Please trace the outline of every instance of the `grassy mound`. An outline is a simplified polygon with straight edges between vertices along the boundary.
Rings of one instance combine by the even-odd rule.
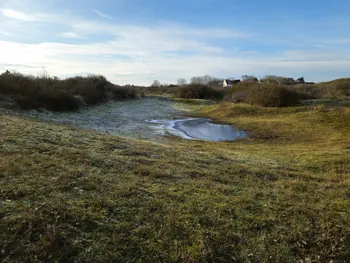
[[[284,85],[277,84],[271,83],[251,83],[244,82],[235,86],[230,90],[226,96],[230,100],[236,102],[243,102],[255,105],[269,107],[273,107],[290,106],[297,105],[301,99],[309,98],[308,94],[292,90]]]
[[[273,108],[228,103],[209,106],[191,105],[207,116],[230,123],[249,132],[250,137],[240,141],[220,143],[171,139],[167,145],[121,138],[12,116],[0,115],[0,262],[7,262],[331,262],[347,262],[350,257],[350,135],[350,108],[316,106]]]
[[[338,79],[328,82],[321,83],[315,84],[302,84],[293,86],[292,89],[298,92],[302,92],[305,93],[314,98],[323,99],[350,99],[350,79]]]
[[[278,80],[260,83],[249,81],[244,81],[225,91],[225,99],[229,101],[239,102],[243,102],[254,105],[271,107],[292,106],[299,104],[300,100],[317,99],[329,99],[346,100],[350,99],[350,79],[339,79],[328,82],[321,83],[289,84],[280,84],[276,82]],[[284,80],[288,82],[288,79]]]
[[[48,76],[42,76],[36,77],[23,75],[19,73],[4,73],[0,75],[0,95],[12,99],[21,109],[43,108],[54,111],[76,110],[86,105],[94,105],[111,99],[116,100],[133,98],[137,95],[134,90],[117,86],[110,83],[105,77],[101,76],[75,77],[61,80],[57,78],[53,78]]]

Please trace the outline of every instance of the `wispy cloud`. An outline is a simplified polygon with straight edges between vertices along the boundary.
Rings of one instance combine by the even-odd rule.
[[[12,34],[6,31],[0,30],[0,35],[6,36],[10,36]]]
[[[3,8],[5,9],[0,9],[2,15],[9,18],[25,21],[38,21],[38,18],[32,15],[27,14],[22,12],[11,9],[9,9]]]
[[[259,32],[247,32],[238,28],[192,26],[175,22],[164,22],[137,24],[121,23],[118,19],[96,10],[92,10],[97,16],[89,17],[74,15],[71,11],[63,12],[56,12],[40,9],[37,13],[28,11],[34,9],[22,7],[18,5],[0,9],[0,24],[2,25],[0,47],[0,71],[9,68],[29,73],[36,74],[41,67],[45,67],[51,74],[63,77],[88,72],[106,75],[112,81],[118,83],[150,84],[154,78],[164,82],[173,83],[180,77],[189,78],[195,75],[211,74],[220,77],[239,77],[244,74],[253,74],[260,76],[267,74],[277,74],[298,77],[303,75],[309,80],[323,80],[319,76],[327,78],[335,72],[344,72],[350,68],[350,49],[344,49],[349,38],[333,38],[331,43],[326,39],[312,39],[305,36],[301,41],[295,41],[294,36],[289,34],[284,37],[262,33],[259,39]],[[73,46],[68,39],[79,39]],[[299,43],[300,47],[292,46],[287,43]],[[36,35],[29,39],[28,32],[32,32]],[[9,32],[16,36],[7,37]],[[57,42],[57,33],[61,38]],[[341,44],[343,49],[339,49]]]
[[[310,50],[288,50],[284,51],[284,61],[299,61],[318,62],[322,62],[341,61],[345,61],[350,59],[350,52],[338,52],[327,50],[327,52],[321,49],[322,50],[312,50],[308,49]]]
[[[103,18],[109,19],[113,19],[115,18],[111,16],[104,13],[100,11],[95,9],[91,9],[94,13]]]
[[[83,37],[73,32],[65,32],[60,35],[64,38],[73,39],[80,39]]]
[[[0,55],[2,62],[7,64],[36,65],[45,66],[50,73],[62,76],[66,76],[81,72],[93,72],[106,75],[112,82],[121,83],[148,84],[154,79],[170,83],[175,82],[178,77],[189,78],[194,75],[210,74],[222,77],[239,77],[244,74],[252,73],[261,76],[268,74],[276,74],[292,76],[296,77],[305,76],[305,72],[308,72],[308,80],[315,80],[314,77],[321,72],[328,73],[332,70],[339,72],[350,67],[350,60],[345,59],[349,54],[341,54],[345,57],[341,58],[339,53],[334,53],[316,62],[312,56],[303,60],[296,61],[291,59],[309,51],[301,50],[296,53],[288,51],[272,55],[256,55],[249,58],[239,54],[232,55],[203,53],[187,56],[159,53],[151,50],[145,51],[146,56],[141,60],[136,60],[131,57],[119,57],[120,53],[129,53],[124,51],[119,52],[115,44],[98,43],[73,45],[52,43],[30,44],[21,44],[10,42],[0,42]],[[37,73],[37,68],[23,68],[16,68],[31,73]],[[129,50],[130,54],[138,53],[134,45],[135,50]],[[105,56],[102,54],[110,54]]]
[[[173,23],[160,23],[156,26],[132,26],[124,24],[114,24],[94,21],[88,20],[81,20],[76,22],[71,26],[78,30],[85,31],[83,32],[94,34],[98,32],[101,33],[118,36],[122,34],[123,35],[132,35],[136,36],[142,34],[143,36],[147,36],[152,37],[152,34],[155,33],[160,36],[183,37],[187,39],[200,38],[208,39],[213,38],[224,38],[228,39],[237,38],[246,38],[253,37],[253,35],[249,33],[242,31],[233,29],[206,27],[195,27]]]

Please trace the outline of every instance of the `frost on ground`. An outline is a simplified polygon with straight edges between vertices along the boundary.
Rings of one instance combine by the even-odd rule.
[[[120,136],[142,139],[161,139],[161,137],[147,120],[152,119],[174,119],[183,118],[184,113],[174,107],[174,102],[164,100],[155,98],[143,98],[143,99],[123,101],[121,102],[112,102],[92,107],[86,108],[76,112],[52,112],[44,110],[33,110],[19,112],[23,115],[47,121],[51,121],[62,124],[70,125],[83,128],[92,129],[100,132],[104,132]]]
[[[112,102],[93,107],[86,108],[76,112],[52,112],[45,110],[38,110],[22,111],[21,114],[39,119],[78,127],[85,128],[120,136],[142,139],[160,140],[165,139],[164,135],[173,135],[188,139],[210,140],[215,141],[228,140],[232,140],[246,137],[246,133],[235,130],[229,125],[225,125],[213,124],[209,119],[197,118],[185,118],[185,111],[178,107],[175,107],[176,102],[154,98],[144,98],[136,100],[131,100],[119,102]]]

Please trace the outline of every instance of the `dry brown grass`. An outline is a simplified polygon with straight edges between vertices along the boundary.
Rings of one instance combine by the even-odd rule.
[[[230,123],[249,132],[249,138],[233,142],[216,142],[186,141],[174,138],[163,144],[121,138],[12,116],[0,115],[0,252],[0,261],[5,262],[264,262],[348,262],[350,258],[350,135],[350,107],[316,106],[269,108],[240,104],[225,103],[221,105],[205,106],[190,104],[194,111],[223,122]]]
[[[300,100],[310,98],[306,93],[302,93],[294,90],[287,86],[278,84],[270,83],[243,82],[236,85],[228,91],[226,93],[226,99],[235,102],[243,102],[255,105],[269,107],[274,107],[289,106],[298,105]]]
[[[338,79],[328,82],[321,83],[315,84],[304,84],[296,85],[292,88],[297,91],[301,91],[308,94],[312,97],[322,99],[349,99],[350,97],[350,81],[349,77],[344,79]]]
[[[233,86],[231,89],[226,90],[225,99],[230,101],[239,102],[245,102],[253,105],[278,107],[283,106],[291,106],[300,104],[300,100],[317,99],[337,99],[339,100],[350,99],[350,79],[338,79],[330,82],[314,84],[306,84],[286,85],[270,82],[272,83],[243,82]]]

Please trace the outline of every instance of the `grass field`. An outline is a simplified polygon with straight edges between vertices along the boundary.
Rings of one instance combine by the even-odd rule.
[[[195,112],[222,122],[230,123],[249,132],[250,138],[232,142],[214,142],[188,141],[172,138],[165,144],[116,137],[80,129],[6,115],[0,115],[0,262],[7,262],[350,262],[350,107],[337,107],[329,105],[277,108],[265,108],[240,104],[203,105],[192,103],[187,106]]]

